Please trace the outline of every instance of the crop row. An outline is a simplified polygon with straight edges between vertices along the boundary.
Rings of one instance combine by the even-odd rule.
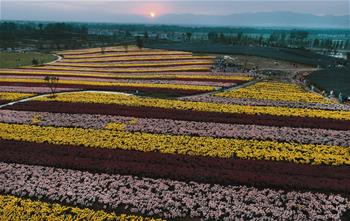
[[[0,92],[0,100],[7,101],[13,101],[28,97],[32,96],[35,94],[27,93],[10,92]]]
[[[134,52],[142,54],[142,53],[157,52],[161,53],[165,53],[165,54],[170,52],[175,53],[184,53],[186,52],[178,51],[171,51],[159,49],[154,49],[144,48],[141,50],[135,46],[134,45],[130,45],[132,46],[129,46],[127,52],[125,48],[121,47],[108,47],[104,48],[104,53],[120,52],[125,54]],[[77,50],[59,51],[58,53],[65,56],[76,55],[81,55],[92,54],[103,55],[103,53],[101,53],[101,48],[91,48],[87,49]],[[190,54],[192,53],[188,52],[186,53]]]
[[[116,79],[162,79],[173,80],[177,79],[191,81],[189,80],[203,81],[224,82],[231,82],[236,83],[241,82],[248,81],[252,79],[251,77],[243,76],[221,75],[214,75],[187,73],[181,74],[145,74],[147,75],[139,74],[88,74],[76,72],[55,72],[37,71],[33,72],[24,70],[18,70],[18,69],[14,71],[12,70],[0,70],[0,74],[3,76],[14,75],[37,76],[35,75],[43,76],[52,75],[56,76],[69,77],[78,77],[93,78]]]
[[[150,73],[169,72],[190,71],[199,71],[197,72],[206,71],[210,71],[212,66],[208,65],[188,65],[190,66],[186,66],[164,67],[160,67],[154,68],[150,67],[134,68],[90,68],[68,67],[56,67],[51,66],[35,67],[27,66],[29,67],[23,67],[23,69],[32,70],[36,70],[57,71],[73,71],[86,72],[107,73]]]
[[[136,91],[143,92],[157,92],[157,94],[164,93],[168,93],[173,96],[179,96],[192,95],[202,93],[205,91],[197,90],[185,90],[175,89],[163,87],[163,88],[149,87],[145,87],[123,86],[118,86],[120,87],[112,86],[108,86],[90,85],[84,84],[86,85],[76,84],[59,84],[59,83],[55,85],[59,88],[68,88],[74,90],[72,91],[81,90],[98,90],[116,92],[114,91],[123,92],[135,93]],[[35,88],[40,87],[47,87],[47,84],[43,83],[34,83],[14,82],[0,82],[0,86],[12,86],[31,87]]]
[[[216,96],[219,96],[231,98],[243,98],[267,100],[286,101],[313,103],[331,104],[337,102],[327,99],[321,95],[313,92],[307,92],[297,85],[292,83],[272,82],[260,82],[253,85],[235,90],[230,91],[226,91],[221,93],[216,94]]]
[[[190,72],[170,73],[172,72],[159,74],[154,73],[144,74],[136,74],[138,73],[130,74],[119,74],[97,73],[89,73],[69,71],[59,72],[54,72],[52,73],[47,71],[33,70],[33,71],[26,69],[1,69],[0,74],[5,75],[23,74],[36,75],[36,74],[47,75],[51,74],[53,75],[57,75],[76,76],[77,73],[80,76],[103,77],[118,78],[124,79],[125,78],[158,78],[156,79],[163,78],[178,78],[195,79],[202,78],[214,80],[233,80],[248,81],[254,78],[247,76],[243,74],[230,75],[220,74],[213,74],[210,72]]]
[[[53,101],[77,103],[90,103],[113,104],[133,106],[153,107],[162,108],[168,108],[184,110],[191,110],[205,112],[215,112],[232,113],[254,115],[260,115],[264,114],[268,115],[285,116],[320,118],[324,118],[346,120],[350,120],[350,111],[335,111],[294,108],[279,107],[263,106],[250,106],[234,105],[199,102],[186,101],[149,98],[142,98],[134,96],[130,97],[125,95],[117,94],[93,93],[88,93],[80,92],[82,93],[61,94],[56,96],[54,100],[46,97],[36,99],[42,101]],[[187,87],[180,85],[177,89],[184,89],[186,88],[196,90],[194,89],[210,90],[210,87],[192,86],[187,86]],[[164,85],[162,86],[171,88],[171,85]],[[142,83],[138,86],[142,87]]]
[[[215,88],[211,86],[197,86],[185,85],[169,84],[165,85],[161,84],[141,83],[137,83],[115,82],[103,82],[91,81],[59,80],[58,84],[63,85],[83,85],[109,87],[115,87],[115,88],[119,87],[150,88],[164,88],[171,89],[188,90],[209,91],[214,90]],[[45,84],[46,82],[42,79],[38,79],[18,78],[2,78],[4,79],[0,79],[0,83],[18,83],[38,83]]]
[[[297,108],[310,109],[333,110],[346,111],[350,111],[350,106],[347,105],[334,103],[334,104],[313,103],[297,102],[290,101],[270,100],[262,100],[247,98],[234,98],[224,97],[209,95],[199,95],[195,96],[181,98],[181,100],[201,102],[217,103],[226,104],[232,104],[252,106],[274,106],[278,107]]]
[[[138,118],[118,116],[80,114],[71,114],[27,111],[22,111],[0,110],[0,122],[7,123],[30,124],[34,124],[42,126],[69,127],[77,127],[86,128],[103,129],[108,127],[113,128],[113,124],[117,124],[118,129],[130,132],[142,132],[168,134],[181,135],[203,136],[208,137],[226,137],[242,139],[271,140],[281,142],[307,143],[335,146],[350,146],[350,131],[343,131],[319,129],[300,128],[278,127],[251,125],[228,124],[208,122],[202,122],[164,119]]]
[[[193,76],[193,77],[206,76],[211,76],[212,78],[216,78],[216,75],[208,71],[186,71],[166,72],[158,73],[154,72],[144,73],[131,72],[119,73],[110,73],[106,72],[106,73],[73,71],[53,71],[55,72],[38,69],[20,68],[22,69],[1,69],[0,72],[1,75],[6,75],[10,74],[13,75],[30,74],[34,75],[38,74],[43,75],[50,75],[52,72],[52,75],[58,75],[75,76],[77,75],[98,77],[125,78],[129,77],[131,78],[141,76],[141,77],[148,76],[158,76],[156,77],[162,76],[166,77],[173,76],[182,76],[187,78]],[[243,74],[236,74],[234,75],[218,75],[218,80],[222,77],[229,77],[246,76]]]
[[[64,220],[68,221],[79,220],[110,221],[114,220],[125,221],[161,221],[161,219],[144,218],[140,216],[135,216],[123,214],[121,215],[117,215],[113,213],[108,213],[101,210],[97,211],[92,210],[87,208],[83,209],[76,207],[66,206],[55,203],[49,203],[27,199],[6,195],[0,195],[0,220],[7,220],[17,221],[26,220]]]
[[[134,150],[148,152],[157,151],[163,153],[167,153],[226,158],[232,158],[265,160],[286,161],[307,164],[350,165],[350,153],[347,147],[308,144],[286,143],[282,143],[271,141],[243,140],[223,138],[199,137],[180,135],[176,135],[154,134],[138,132],[133,133],[120,131],[60,127],[25,125],[0,123],[0,138],[7,140],[21,141],[79,146],[84,146],[90,148],[100,148],[115,149]],[[25,135],[21,131],[26,131]]]
[[[43,93],[51,93],[51,89],[48,87],[47,86],[43,87],[35,87],[17,86],[0,86],[0,92],[7,92],[32,93],[38,94]],[[55,88],[56,93],[57,92],[72,91],[77,90],[81,90],[78,88]]]
[[[197,65],[212,65],[213,61],[208,60],[210,61],[186,61],[166,62],[159,62],[161,63],[156,62],[148,63],[150,62],[142,63],[121,63],[103,64],[99,64],[79,63],[61,63],[63,62],[58,63],[54,63],[49,65],[44,66],[49,68],[53,66],[68,67],[99,68],[124,68],[145,67],[159,67],[176,66]]]
[[[12,110],[50,112],[55,113],[90,114],[107,115],[122,116],[144,118],[167,119],[203,122],[211,122],[231,124],[258,125],[282,127],[307,128],[329,129],[338,130],[350,130],[350,126],[349,121],[317,118],[293,117],[266,115],[251,115],[213,112],[209,112],[188,110],[182,110],[151,107],[141,107],[111,104],[76,103],[43,101],[27,101],[29,102],[18,103],[14,105],[6,107],[6,109]]]
[[[80,59],[66,59],[62,60],[62,62],[67,63],[98,63],[115,62],[119,62],[146,61],[163,61],[184,60],[190,60],[209,59],[213,59],[216,57],[212,56],[203,56],[183,55],[178,55],[172,56],[166,55],[168,56],[141,56],[131,57],[133,56],[124,57],[106,58],[104,57],[100,58]]]
[[[160,60],[152,60],[151,56],[146,57],[123,57],[119,58],[119,62],[117,57],[115,61],[107,61],[106,62],[104,58],[101,58],[94,62],[85,62],[82,60],[75,62],[71,62],[75,60],[67,60],[68,62],[64,61],[66,60],[61,60],[53,63],[47,64],[45,65],[54,65],[61,66],[59,65],[68,66],[73,66],[77,65],[78,67],[88,65],[86,66],[93,67],[105,67],[112,66],[116,65],[117,67],[120,63],[123,66],[130,64],[131,65],[138,65],[142,66],[142,64],[150,65],[153,64],[157,64],[162,65],[160,64],[178,65],[182,63],[187,64],[187,65],[195,63],[196,64],[204,63],[209,64],[207,65],[213,64],[213,59],[209,58],[192,58],[191,56],[187,56],[183,59],[176,59],[176,55],[172,60],[170,56],[170,60],[166,57]],[[92,60],[90,59],[86,59],[87,61]],[[127,58],[131,59],[127,61]],[[151,60],[147,60],[147,58],[151,59]]]
[[[277,188],[299,190],[315,190],[319,191],[349,193],[350,187],[350,175],[348,166],[340,167],[316,166],[283,162],[248,160],[215,158],[196,156],[191,156],[150,152],[129,151],[117,149],[104,149],[88,148],[65,145],[56,145],[44,143],[35,143],[15,141],[0,140],[0,158],[2,162],[49,166],[101,173],[133,175],[145,177],[173,179],[183,181],[194,181],[207,183],[229,185],[236,184],[240,184],[264,188]]]
[[[147,216],[158,216],[166,218],[180,218],[184,217],[199,218],[206,220],[235,220],[239,219],[250,220],[272,219],[313,220],[338,220],[349,207],[349,203],[347,199],[339,195],[328,195],[319,193],[286,191],[267,189],[260,190],[243,186],[227,186],[203,184],[192,182],[188,183],[169,180],[142,178],[130,176],[99,174],[70,170],[56,169],[47,167],[0,163],[0,177],[0,187],[3,192],[19,196],[39,196],[54,201],[84,206],[103,205],[113,210],[123,207],[133,212],[140,212]]]
[[[59,76],[59,82],[64,82],[61,84],[65,84],[67,82],[75,84],[76,81],[78,85],[80,82],[89,82],[90,85],[95,85],[95,83],[100,84],[99,82],[106,82],[107,86],[110,86],[110,83],[118,83],[141,84],[157,84],[178,85],[187,85],[200,86],[221,87],[229,87],[235,84],[226,82],[211,82],[210,80],[204,81],[197,81],[194,79],[189,80],[191,81],[185,80],[181,80],[176,79],[172,80],[162,79],[128,79],[94,78],[91,77],[87,78],[84,76],[74,77],[70,77],[72,76],[67,77]],[[12,80],[16,79],[20,79],[41,80],[43,83],[43,77],[38,75],[34,76],[27,76],[8,75],[5,77]]]
[[[112,52],[103,54],[99,53],[99,54],[71,55],[64,55],[64,59],[82,59],[101,58],[120,57],[129,57],[148,56],[177,56],[190,55],[192,54],[188,52],[184,52],[178,51],[180,52],[174,51],[153,51],[150,50],[141,52],[140,51],[136,52],[121,53],[115,52],[117,53]]]

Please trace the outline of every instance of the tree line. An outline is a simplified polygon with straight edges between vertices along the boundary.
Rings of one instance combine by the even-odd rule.
[[[325,49],[330,51],[345,50],[350,50],[350,40],[334,40],[327,38],[320,39],[318,38],[309,38],[309,31],[292,30],[294,31],[276,31],[267,36],[261,35],[250,35],[242,32],[232,35],[224,33],[210,32],[208,34],[208,40],[215,43],[221,43],[235,45],[252,45],[256,46],[279,47],[308,48],[314,48]]]

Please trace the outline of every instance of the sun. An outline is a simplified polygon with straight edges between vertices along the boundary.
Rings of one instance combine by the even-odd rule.
[[[157,15],[153,12],[150,12],[149,15],[152,19],[153,18]]]

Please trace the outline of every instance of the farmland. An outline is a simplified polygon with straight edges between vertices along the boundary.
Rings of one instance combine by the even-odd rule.
[[[131,46],[82,49],[56,52],[62,59],[45,65],[0,69],[0,218],[20,219],[85,220],[306,220],[347,220],[350,209],[350,107],[306,89],[295,80],[274,79],[243,73],[213,72],[214,55],[195,55],[190,52],[143,48]],[[55,83],[48,82],[49,77],[58,77]]]

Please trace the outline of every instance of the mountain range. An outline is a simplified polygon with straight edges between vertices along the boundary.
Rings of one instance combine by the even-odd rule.
[[[348,28],[350,31],[350,16],[348,15],[337,16],[333,15],[328,15],[320,16],[311,14],[290,12],[258,12],[254,13],[245,13],[226,15],[205,15],[183,14],[167,14],[152,18],[146,18],[141,16],[138,18],[134,17],[133,22],[140,23],[163,24],[193,25],[218,26],[244,26],[267,27],[291,27],[324,28]]]

